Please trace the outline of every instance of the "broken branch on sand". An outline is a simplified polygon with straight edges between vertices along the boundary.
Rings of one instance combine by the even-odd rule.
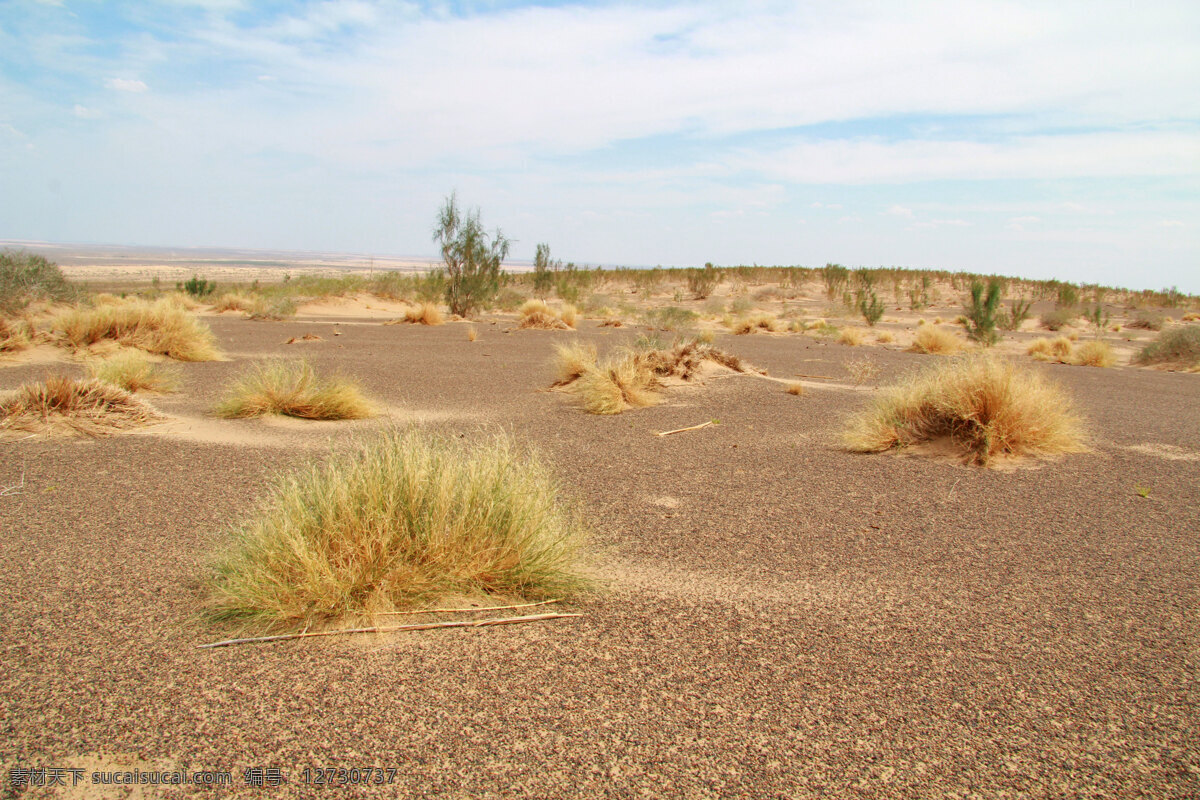
[[[321,636],[363,633],[382,633],[462,627],[478,627],[522,623],[543,620],[583,616],[578,613],[548,613],[518,617],[499,618],[465,621],[457,621],[391,626],[379,626],[351,629],[344,629],[232,639],[197,645],[198,649],[222,647],[248,643],[258,643],[280,641]]]
[[[434,613],[462,613],[514,609],[538,606],[560,602],[557,598],[541,601],[521,604],[484,607],[449,608],[406,611],[382,612],[380,616],[395,615],[410,615]]]
[[[693,426],[662,432],[658,432],[654,435],[661,437],[681,432],[696,430],[715,424],[715,421],[712,420]]]

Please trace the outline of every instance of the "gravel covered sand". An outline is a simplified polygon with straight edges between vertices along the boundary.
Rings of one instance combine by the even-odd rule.
[[[0,499],[0,664],[0,757],[7,797],[52,797],[46,789],[11,789],[8,770],[43,766],[100,770],[229,770],[232,789],[144,789],[133,795],[82,785],[65,797],[328,797],[329,790],[303,781],[304,768],[394,767],[394,783],[342,789],[342,796],[599,798],[1034,797],[1184,798],[1200,795],[1200,382],[1197,375],[1034,364],[1067,387],[1089,422],[1092,450],[1033,469],[987,471],[924,458],[852,455],[836,445],[840,425],[872,395],[849,386],[844,362],[863,351],[807,337],[720,336],[716,344],[781,378],[821,374],[799,398],[756,376],[713,376],[704,386],[673,389],[663,404],[613,417],[588,416],[552,391],[551,347],[574,333],[511,330],[512,318],[477,321],[478,341],[468,343],[465,326],[384,326],[366,317],[268,322],[208,317],[230,361],[184,365],[183,392],[151,401],[176,421],[147,431],[94,440],[33,438],[0,442],[0,487],[23,483]],[[319,639],[206,650],[194,646],[223,637],[195,620],[203,563],[228,526],[250,513],[272,475],[388,423],[215,422],[205,412],[250,357],[298,354],[360,380],[399,422],[448,428],[470,437],[501,428],[538,447],[592,521],[592,568],[606,586],[565,608],[584,616],[520,626]],[[880,385],[935,357],[875,348]],[[0,368],[0,390],[45,374],[47,364],[29,361]],[[245,786],[242,769],[278,767],[289,782],[271,790]],[[583,323],[581,335],[606,348],[635,334]],[[721,424],[663,438],[652,434],[715,419]],[[309,332],[323,340],[284,345]]]

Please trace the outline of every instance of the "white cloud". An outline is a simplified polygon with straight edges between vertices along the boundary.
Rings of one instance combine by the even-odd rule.
[[[918,181],[1024,179],[1132,176],[1176,176],[1200,174],[1200,138],[1182,133],[1149,131],[1130,133],[1095,133],[1021,137],[1002,142],[952,141],[884,141],[879,139],[810,141],[738,159],[742,167],[800,183],[900,183]]]
[[[83,119],[98,119],[103,117],[103,113],[99,110],[86,107],[80,104],[74,104],[73,113],[76,117]]]
[[[883,213],[889,215],[905,217],[910,219],[914,218],[914,211],[910,208],[899,205],[893,205]]]
[[[140,80],[134,79],[110,78],[105,80],[105,86],[110,89],[118,91],[134,93],[142,93],[148,90],[147,84]]]

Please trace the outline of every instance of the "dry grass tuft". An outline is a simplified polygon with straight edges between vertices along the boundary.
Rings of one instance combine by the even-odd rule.
[[[456,439],[412,431],[390,434],[326,462],[280,478],[256,515],[233,531],[231,543],[214,561],[206,610],[209,620],[234,623],[248,629],[284,631],[367,618],[374,614],[417,608],[458,596],[490,595],[531,600],[566,597],[588,585],[578,569],[578,555],[586,537],[578,514],[561,499],[561,488],[538,457],[500,436],[473,448]]]
[[[522,305],[519,312],[520,316],[518,328],[525,329],[533,329],[566,330],[574,327],[578,315],[575,307],[568,304],[559,313],[552,309],[543,301],[538,299],[529,299]]]
[[[891,332],[885,331],[881,331],[876,334],[876,341],[881,344],[893,343],[894,339],[894,336]]]
[[[445,320],[442,311],[435,303],[425,302],[410,308],[406,310],[402,318],[386,321],[383,325],[391,325],[408,323],[435,326],[443,324]]]
[[[556,377],[554,385],[559,386],[568,384],[578,379],[588,371],[596,366],[597,360],[597,352],[595,346],[576,339],[572,342],[556,345],[554,361]]]
[[[166,355],[181,361],[211,361],[219,357],[213,334],[207,326],[189,314],[173,296],[155,302],[131,301],[92,308],[77,308],[58,315],[51,323],[51,330],[70,346],[82,348],[107,340],[155,354]]]
[[[1070,363],[1081,366],[1107,368],[1116,365],[1116,356],[1110,345],[1102,341],[1094,340],[1083,343],[1077,347],[1071,357]]]
[[[1040,361],[1056,361],[1065,363],[1070,356],[1073,348],[1072,343],[1065,335],[1053,338],[1039,338],[1030,343],[1025,352]]]
[[[469,325],[467,329],[467,338],[469,342],[474,342],[477,340],[478,334],[477,330],[474,325]]]
[[[144,426],[162,420],[160,414],[119,387],[96,379],[78,380],[63,376],[51,376],[41,382],[25,384],[0,401],[0,430],[21,430],[35,433],[57,431],[95,436],[102,436],[121,430]]]
[[[92,378],[117,386],[132,394],[141,391],[164,393],[176,391],[180,382],[180,368],[153,363],[143,352],[134,350],[121,352],[107,359],[92,363],[87,367]]]
[[[239,292],[222,294],[213,304],[212,309],[217,312],[236,311],[253,312],[264,305],[261,298],[249,296]]]
[[[785,393],[796,396],[802,396],[805,392],[805,388],[803,384],[799,382],[788,382],[785,386]]]
[[[852,418],[842,438],[849,449],[858,452],[877,452],[944,439],[952,441],[969,461],[986,465],[998,456],[1043,456],[1084,450],[1081,424],[1064,392],[1037,372],[994,357],[976,356],[947,361],[913,377],[886,392],[868,409]]]
[[[649,406],[659,401],[658,391],[664,379],[671,378],[687,381],[697,376],[706,360],[743,373],[747,369],[739,358],[700,342],[692,340],[678,343],[671,348],[647,350],[619,349],[602,363],[598,363],[595,347],[577,341],[557,347],[555,359],[556,379],[554,386],[567,386],[576,394],[585,410],[597,414],[616,414],[633,407]]]
[[[20,322],[0,317],[0,353],[9,352],[15,352],[28,348],[32,342],[32,338],[30,326],[27,322]]]
[[[937,328],[932,325],[926,325],[918,328],[910,351],[931,354],[954,355],[964,348],[965,343],[961,338],[950,332]]]
[[[304,361],[274,360],[258,364],[235,383],[226,396],[213,410],[217,415],[228,418],[245,418],[273,414],[318,420],[360,419],[373,416],[374,410],[362,394],[357,384],[342,377],[323,379],[317,377],[311,365]]]
[[[850,327],[844,327],[840,332],[837,341],[848,346],[861,346],[865,341],[865,334],[860,328]]]
[[[605,361],[590,368],[569,385],[586,411],[595,414],[616,414],[628,409],[653,405],[660,399],[657,391],[659,384],[652,370],[630,351],[613,355]]]
[[[735,321],[729,326],[734,335],[744,335],[761,331],[774,332],[778,331],[778,320],[772,314],[762,313],[749,316]]]

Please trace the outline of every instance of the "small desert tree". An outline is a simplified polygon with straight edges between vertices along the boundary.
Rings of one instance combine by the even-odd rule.
[[[1002,291],[1002,286],[999,280],[990,280],[985,290],[982,280],[974,279],[970,286],[970,303],[967,309],[967,331],[969,338],[986,346],[991,346],[997,341],[996,326]]]
[[[536,250],[533,278],[533,288],[535,296],[542,298],[547,297],[554,288],[556,275],[562,267],[561,260],[552,261],[550,257],[550,246],[545,243],[538,243]]]
[[[479,209],[465,213],[458,207],[456,194],[452,193],[439,212],[433,236],[434,241],[439,242],[445,266],[446,283],[445,294],[451,313],[465,317],[473,310],[491,301],[500,290],[500,264],[509,252],[510,242],[499,229],[490,238],[481,225]]]

